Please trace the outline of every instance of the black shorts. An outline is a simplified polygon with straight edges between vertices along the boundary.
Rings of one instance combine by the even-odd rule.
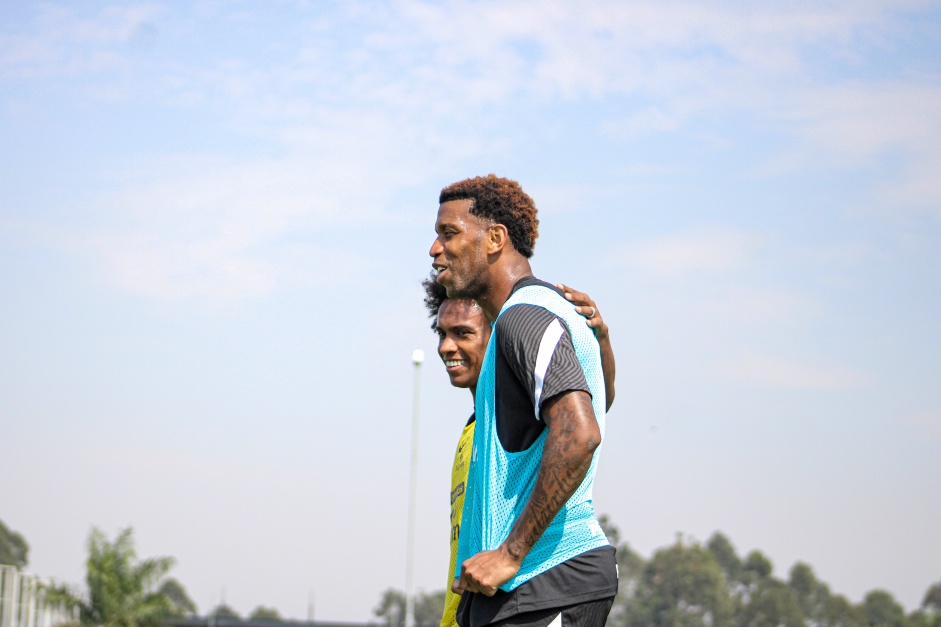
[[[616,549],[609,544],[578,555],[536,576],[509,592],[499,590],[491,597],[467,592],[463,594],[457,611],[456,620],[461,627],[480,627],[503,624],[514,625],[518,623],[504,621],[513,616],[535,617],[543,613],[550,618],[542,625],[546,625],[563,609],[611,599],[616,595],[618,587],[616,557]]]
[[[615,597],[600,600],[591,601],[562,608],[553,608],[517,614],[492,623],[491,627],[604,627]]]

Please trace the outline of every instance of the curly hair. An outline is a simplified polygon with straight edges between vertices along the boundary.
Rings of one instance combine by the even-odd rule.
[[[531,258],[538,233],[537,209],[534,202],[522,189],[518,182],[491,174],[484,177],[475,177],[454,183],[442,189],[439,198],[439,204],[452,200],[473,200],[473,205],[469,210],[471,214],[488,219],[506,227],[512,244],[515,250],[527,258]]]
[[[431,327],[432,331],[437,331],[437,317],[442,303],[448,298],[446,288],[436,281],[434,271],[428,277],[422,281],[422,285],[425,291],[424,303],[428,311],[428,316],[432,318]]]

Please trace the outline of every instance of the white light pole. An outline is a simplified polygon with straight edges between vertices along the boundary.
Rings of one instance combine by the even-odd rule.
[[[406,574],[406,596],[405,627],[414,627],[414,590],[413,575],[415,520],[416,487],[417,473],[418,445],[419,399],[420,368],[424,360],[424,352],[420,349],[415,349],[412,355],[412,361],[414,365],[412,415],[409,499],[407,539]]]

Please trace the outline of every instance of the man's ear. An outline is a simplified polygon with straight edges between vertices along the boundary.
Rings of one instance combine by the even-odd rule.
[[[488,227],[487,240],[486,245],[488,254],[493,254],[498,253],[509,244],[509,238],[507,228],[501,224],[493,224]]]

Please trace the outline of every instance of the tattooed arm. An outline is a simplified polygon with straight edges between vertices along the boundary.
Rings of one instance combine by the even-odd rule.
[[[460,576],[451,588],[455,592],[472,591],[492,596],[501,585],[516,575],[524,558],[583,480],[589,469],[594,451],[601,442],[600,430],[592,408],[590,395],[582,391],[571,391],[552,398],[543,403],[541,414],[549,429],[535,486],[522,513],[515,523],[507,539],[496,549],[479,553],[463,563]]]

